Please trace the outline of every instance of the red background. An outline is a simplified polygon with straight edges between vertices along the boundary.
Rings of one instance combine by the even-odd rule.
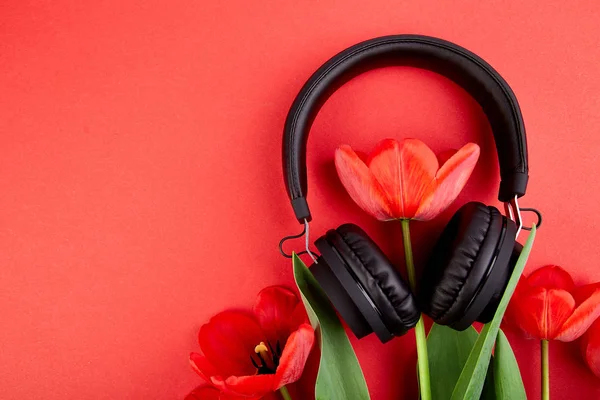
[[[196,331],[211,315],[227,307],[250,307],[258,290],[269,284],[292,284],[290,263],[278,256],[277,241],[299,229],[287,201],[280,170],[281,131],[288,108],[305,79],[330,56],[353,43],[382,34],[417,33],[443,37],[475,51],[497,68],[515,90],[525,117],[530,150],[531,184],[522,205],[540,208],[545,217],[528,269],[554,262],[567,268],[579,284],[600,280],[598,241],[600,234],[598,168],[600,86],[598,25],[600,5],[597,1],[277,1],[149,1],[41,2],[6,0],[0,4],[0,399],[178,399],[201,381],[188,367],[187,354],[197,348]],[[399,226],[379,223],[362,213],[350,200],[337,180],[332,161],[334,149],[343,142],[367,152],[383,137],[418,137],[438,152],[473,140],[482,146],[482,157],[468,186],[450,210],[433,223],[414,223],[417,262],[421,264],[445,221],[460,204],[472,199],[494,203],[498,177],[493,141],[481,110],[461,89],[434,74],[405,68],[391,68],[365,74],[343,87],[324,107],[311,134],[308,161],[314,236],[345,221],[359,223],[402,266]],[[354,343],[374,399],[415,398],[414,336],[410,334],[384,346],[373,337]],[[553,399],[600,397],[600,382],[582,364],[576,344],[551,343],[551,380]],[[538,344],[509,332],[530,398],[539,398]]]

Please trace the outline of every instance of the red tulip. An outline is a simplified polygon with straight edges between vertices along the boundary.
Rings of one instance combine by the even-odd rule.
[[[600,315],[600,287],[585,291],[577,290],[570,275],[564,269],[551,265],[540,268],[527,277],[523,276],[519,282],[512,299],[509,314],[513,324],[518,326],[531,337],[546,340],[557,340],[565,342],[573,341],[581,336]]]
[[[220,399],[231,399],[241,396],[247,399],[259,398],[288,384],[296,381],[301,377],[306,361],[314,342],[314,330],[307,322],[303,306],[293,292],[283,287],[273,286],[264,289],[259,293],[252,314],[239,311],[224,311],[211,318],[209,322],[201,327],[199,334],[199,343],[203,354],[191,353],[190,360],[192,367],[204,380],[222,393]]]
[[[353,200],[365,211],[380,220],[404,219],[431,220],[449,206],[456,198],[466,183],[478,159],[480,151],[476,144],[470,143],[466,145],[447,159],[440,168],[438,159],[431,149],[420,140],[406,139],[400,143],[392,139],[386,139],[379,143],[369,157],[367,164],[346,144],[337,149],[335,156],[336,168],[341,181]]]
[[[587,365],[596,376],[600,377],[600,318],[598,318],[592,324],[582,337],[580,344],[582,352]],[[589,284],[576,289],[575,296],[576,300],[589,297],[591,293],[595,292],[596,290],[600,289],[600,281],[599,283]]]

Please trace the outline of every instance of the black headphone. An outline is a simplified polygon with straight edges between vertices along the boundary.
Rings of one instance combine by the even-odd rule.
[[[491,125],[499,159],[501,179],[498,199],[505,203],[507,218],[494,207],[475,202],[467,203],[452,218],[435,246],[420,284],[419,295],[415,297],[395,267],[375,243],[357,225],[345,224],[317,239],[314,244],[321,254],[309,268],[340,314],[359,339],[374,331],[382,342],[403,334],[416,325],[421,310],[437,323],[463,331],[475,321],[486,322],[491,320],[522,248],[515,239],[522,226],[517,199],[525,194],[528,180],[527,143],[522,115],[514,93],[506,82],[489,64],[473,53],[455,44],[436,38],[414,35],[397,35],[371,39],[348,48],[330,59],[313,74],[297,96],[286,119],[283,140],[283,167],[285,183],[296,218],[303,226],[306,234],[311,216],[307,202],[306,145],[310,128],[320,108],[329,96],[345,82],[364,71],[388,65],[411,65],[436,72],[450,79],[465,89],[482,107]]]

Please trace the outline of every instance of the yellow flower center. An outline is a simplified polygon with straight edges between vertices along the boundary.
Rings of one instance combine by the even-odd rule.
[[[257,368],[257,374],[270,374],[275,373],[278,366],[281,355],[281,351],[280,346],[278,341],[274,349],[270,343],[260,342],[254,349],[255,356],[252,356],[251,359],[252,364]]]
[[[255,353],[261,356],[266,360],[267,359],[269,350],[268,349],[264,342],[260,342],[260,344],[256,346],[255,347],[254,352],[255,350]]]

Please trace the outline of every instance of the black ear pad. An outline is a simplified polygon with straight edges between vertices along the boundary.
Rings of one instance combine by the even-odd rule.
[[[335,232],[331,231],[326,234],[342,255],[381,313],[386,326],[397,336],[401,335],[416,325],[420,315],[416,302],[409,287],[388,258],[381,250],[367,235],[361,228],[352,224],[346,224],[339,227]]]
[[[374,331],[383,343],[395,336],[402,335],[415,326],[419,318],[419,311],[416,306],[416,302],[410,290],[390,261],[374,242],[357,225],[347,224],[336,229],[328,231],[326,235],[318,239],[315,243],[322,255],[319,263],[310,267],[314,275],[344,319],[359,338]]]
[[[463,330],[482,317],[487,317],[495,311],[496,301],[502,294],[512,271],[510,260],[515,243],[516,225],[501,214],[496,208],[486,206],[482,203],[472,202],[464,205],[454,216],[448,224],[434,248],[420,286],[419,301],[422,310],[438,324],[448,325],[455,329]]]

